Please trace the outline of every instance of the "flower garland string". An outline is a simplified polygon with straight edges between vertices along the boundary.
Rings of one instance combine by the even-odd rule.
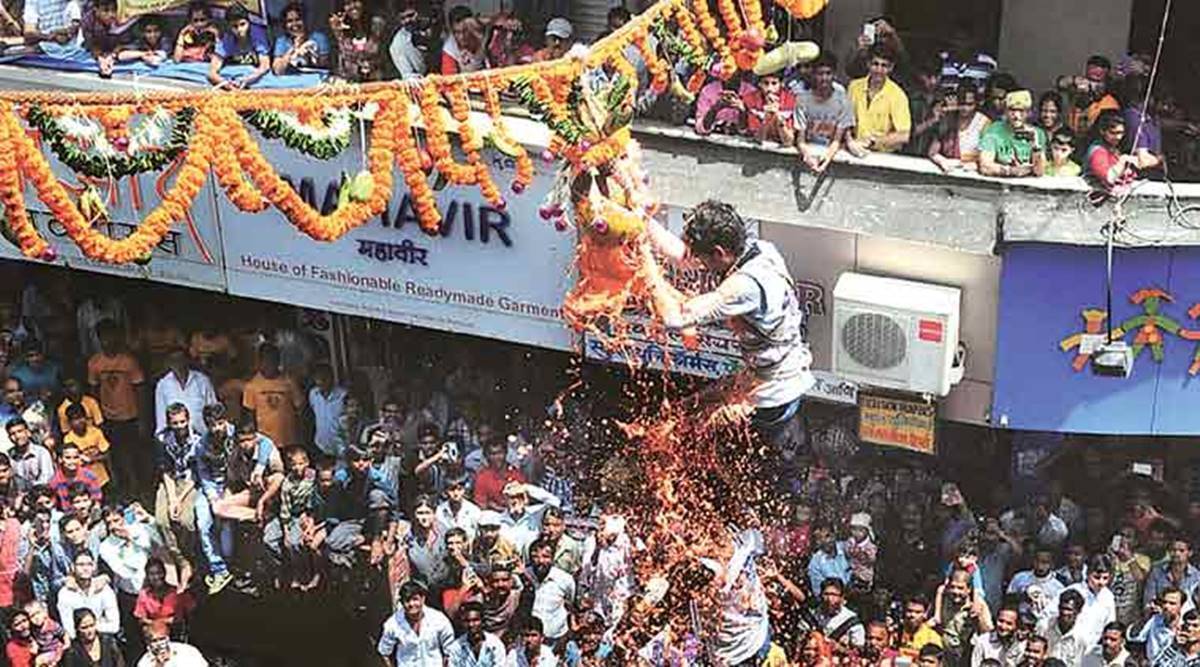
[[[491,175],[487,165],[480,155],[484,142],[471,125],[469,92],[465,83],[460,81],[451,86],[448,97],[450,102],[452,115],[458,123],[458,128],[461,144],[468,161],[468,165],[474,169],[474,177],[484,198],[493,206],[501,210],[506,209],[506,203]]]
[[[416,134],[413,130],[410,119],[410,110],[418,104],[406,94],[401,96],[404,104],[396,103],[404,109],[398,112],[395,139],[397,147],[396,155],[401,167],[401,171],[410,193],[410,197],[421,228],[429,234],[436,234],[440,228],[441,216],[434,193],[428,182],[422,163],[422,156],[418,147]]]
[[[446,180],[455,185],[474,185],[477,181],[476,171],[472,166],[459,164],[454,158],[451,143],[448,136],[443,109],[441,105],[442,95],[436,83],[428,80],[420,89],[420,106],[425,126],[426,141],[436,169]]]
[[[501,150],[515,159],[516,166],[516,174],[511,186],[514,193],[520,194],[532,183],[534,172],[533,162],[523,145],[513,140],[504,120],[498,91],[501,87],[496,81],[489,79],[483,90],[485,110],[491,121],[495,137],[505,144],[506,148]]]

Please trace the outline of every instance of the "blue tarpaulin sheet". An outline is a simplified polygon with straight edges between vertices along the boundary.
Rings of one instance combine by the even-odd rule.
[[[178,63],[168,61],[156,67],[139,62],[121,63],[116,66],[114,72],[118,75],[139,75],[178,80],[207,85],[208,63]],[[0,60],[3,64],[75,72],[99,72],[98,64],[90,54],[82,53],[73,58],[58,58],[41,55],[11,56]],[[259,89],[300,88],[316,86],[323,82],[326,77],[325,73],[303,73],[278,76],[270,72],[252,87]],[[233,77],[249,74],[253,68],[245,65],[230,65],[221,70],[226,76]]]

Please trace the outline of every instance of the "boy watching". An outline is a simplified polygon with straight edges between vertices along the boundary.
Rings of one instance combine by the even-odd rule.
[[[261,27],[252,25],[247,11],[242,6],[234,4],[226,12],[227,31],[219,38],[210,59],[208,79],[214,87],[240,89],[249,87],[261,79],[270,69],[270,49],[265,31]],[[255,67],[248,75],[232,78],[227,78],[221,74],[221,69],[226,65],[247,65]]]
[[[175,43],[173,60],[180,63],[210,62],[216,43],[220,37],[219,31],[212,21],[210,11],[206,2],[200,0],[190,3],[187,11],[188,23],[180,30]]]
[[[1082,170],[1080,165],[1071,159],[1075,149],[1074,134],[1065,126],[1055,131],[1050,143],[1050,159],[1045,168],[1045,176],[1073,177],[1080,176]]]
[[[121,49],[118,53],[117,58],[119,62],[140,61],[149,66],[156,67],[168,58],[168,44],[161,19],[154,16],[148,16],[141,19],[141,27],[139,39],[134,44]]]
[[[64,453],[67,447],[72,446],[77,447],[83,464],[95,477],[102,490],[109,482],[110,476],[106,466],[110,444],[102,430],[91,421],[83,406],[77,403],[67,406],[66,413],[68,427],[63,433]]]
[[[84,18],[83,29],[85,45],[89,53],[97,60],[100,78],[111,78],[117,61],[118,39],[111,31],[117,24],[117,0],[95,0],[89,15]]]
[[[70,406],[77,404],[83,408],[85,416],[92,425],[99,427],[104,423],[104,417],[100,403],[93,397],[84,393],[83,385],[78,377],[68,377],[63,381],[64,400],[58,405],[57,412],[59,430],[64,434],[68,433],[70,429],[69,418],[67,411]]]

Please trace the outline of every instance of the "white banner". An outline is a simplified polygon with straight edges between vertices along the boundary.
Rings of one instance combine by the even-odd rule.
[[[26,184],[25,201],[32,222],[58,254],[57,265],[129,278],[137,278],[218,291],[226,289],[221,244],[211,187],[207,185],[199,192],[191,209],[191,219],[175,225],[153,252],[149,264],[111,265],[85,257],[38,197],[32,185]],[[161,202],[155,188],[159,172],[121,178],[113,184],[105,182],[97,183],[97,189],[108,206],[110,221],[100,227],[112,238],[123,238],[132,234],[141,220]],[[73,188],[83,186],[76,174],[57,160],[47,149],[46,154],[56,176],[65,184]],[[43,263],[41,259],[29,260],[11,243],[0,241],[0,257]]]
[[[538,161],[535,181],[519,196],[508,188],[515,170],[513,160],[491,150],[484,154],[508,202],[503,212],[485,203],[477,188],[445,188],[437,196],[443,219],[441,235],[435,238],[421,232],[399,171],[389,211],[333,243],[319,243],[300,233],[274,208],[256,216],[240,212],[222,196],[218,197],[227,267],[228,290],[232,294],[300,305],[305,307],[398,322],[562,350],[572,349],[572,334],[560,315],[563,298],[572,283],[573,232],[559,232],[539,216],[538,209],[554,181],[552,169]],[[267,160],[313,205],[328,212],[335,207],[342,172],[353,174],[363,166],[357,145],[330,161],[318,161],[290,150],[278,141],[258,141]]]

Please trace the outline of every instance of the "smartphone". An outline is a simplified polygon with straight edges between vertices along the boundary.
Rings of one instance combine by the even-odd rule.
[[[1122,546],[1122,542],[1123,536],[1119,534],[1113,535],[1113,537],[1109,546],[1109,551],[1112,553],[1120,553]]]
[[[874,22],[870,22],[863,25],[862,34],[870,44],[874,44],[877,36],[876,31],[876,26]]]

